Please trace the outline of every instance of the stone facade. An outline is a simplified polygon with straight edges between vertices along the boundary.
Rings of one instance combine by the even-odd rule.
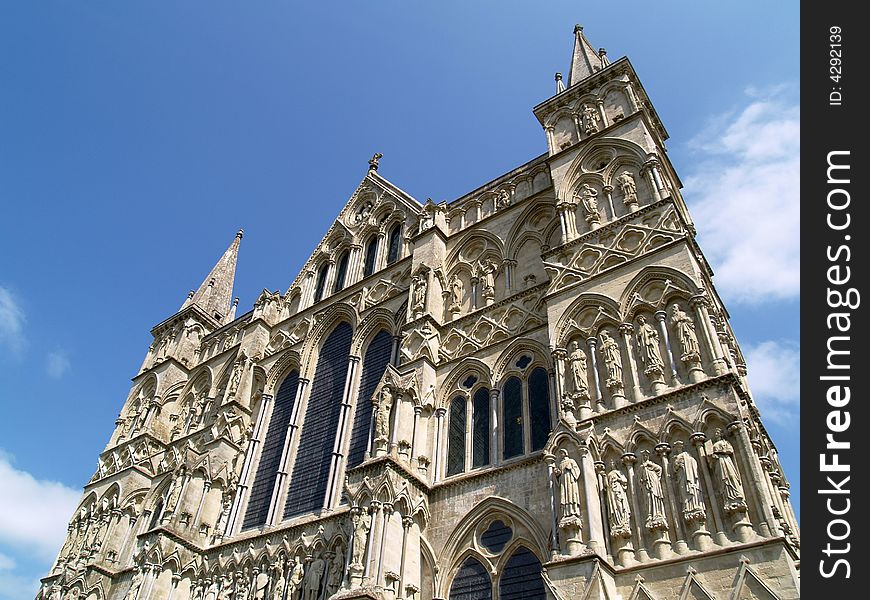
[[[595,52],[578,26],[568,86],[557,74],[557,94],[533,109],[546,133],[548,152],[452,202],[417,201],[381,176],[376,154],[364,179],[286,293],[264,290],[251,310],[238,317],[231,296],[241,231],[212,272],[175,315],[153,328],[154,339],[76,514],[55,565],[44,580],[38,599],[177,600],[252,600],[544,598],[622,599],[798,599],[799,532],[784,474],[746,382],[746,365],[700,249],[675,173],[664,151],[666,132],[627,58],[610,63],[603,50]]]

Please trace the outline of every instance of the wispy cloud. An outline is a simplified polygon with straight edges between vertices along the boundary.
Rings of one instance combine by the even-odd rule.
[[[68,522],[80,499],[80,492],[58,482],[37,479],[27,472],[18,469],[11,464],[9,456],[0,449],[0,535],[0,543],[19,550],[42,560],[50,561],[54,559],[65,538]]]
[[[790,341],[766,341],[756,345],[751,345],[744,349],[748,372],[749,383],[763,416],[784,425],[795,424],[799,418],[800,400],[800,349],[798,344]]]
[[[16,571],[17,565],[14,559],[4,554],[0,553],[0,600],[17,600],[23,598],[33,597],[37,592],[39,588],[39,584],[38,580],[23,576]]]
[[[70,360],[67,353],[62,350],[56,350],[48,354],[46,358],[46,372],[49,377],[56,379],[63,377],[71,368]]]
[[[24,332],[25,314],[14,294],[7,288],[0,285],[0,348],[4,347],[13,354],[18,355],[23,351],[26,343]]]
[[[763,91],[749,89],[745,106],[713,119],[705,130],[690,143],[698,163],[685,182],[684,193],[699,228],[699,241],[715,269],[717,286],[727,300],[753,304],[773,299],[790,299],[798,296],[800,289],[799,266],[799,178],[800,112],[797,102],[786,99],[788,88],[781,87]]]

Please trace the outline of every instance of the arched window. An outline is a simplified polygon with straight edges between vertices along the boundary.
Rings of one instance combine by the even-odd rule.
[[[531,423],[531,451],[541,450],[545,445],[551,429],[551,424],[549,390],[549,380],[547,372],[543,367],[537,367],[532,372],[528,380],[529,403],[529,411]]]
[[[399,259],[401,236],[401,224],[396,224],[389,233],[388,244],[387,265],[391,264],[395,262]]]
[[[334,443],[338,425],[347,373],[353,329],[348,323],[340,323],[327,338],[320,350],[300,436],[283,515],[285,519],[320,509],[324,504]]]
[[[328,262],[324,262],[320,267],[318,271],[314,295],[314,302],[320,301],[323,297],[328,271]]]
[[[469,556],[462,564],[453,581],[450,589],[449,600],[492,600],[492,585],[488,572],[479,561]]]
[[[349,256],[349,252],[345,251],[341,255],[338,262],[335,282],[333,288],[333,294],[341,290],[345,287],[345,281],[347,272]]]
[[[371,400],[373,394],[389,362],[392,348],[392,337],[386,330],[382,330],[373,339],[365,352],[359,387],[359,393],[356,404],[347,461],[347,468],[353,468],[361,463],[368,445],[373,406]]]
[[[539,560],[531,551],[524,547],[519,547],[512,555],[505,566],[499,580],[499,600],[546,600],[546,595],[544,583],[542,576],[542,566]]]
[[[466,406],[467,402],[464,396],[458,396],[450,402],[448,433],[448,446],[447,469],[446,473],[448,476],[463,472],[465,468],[466,415]]]
[[[363,276],[368,277],[374,273],[378,247],[378,236],[372,236],[366,246],[366,251]]]
[[[298,370],[293,370],[282,382],[275,397],[268,429],[264,440],[254,481],[251,489],[245,516],[242,526],[243,530],[261,526],[266,523],[282,454],[287,430],[289,426],[298,388],[299,374]]]
[[[155,506],[148,526],[148,530],[150,530],[157,526],[163,511],[164,505],[164,501],[162,497]]]
[[[524,451],[524,435],[522,401],[522,381],[516,376],[509,378],[504,386],[502,395],[503,407],[503,458],[508,459],[522,455]]]
[[[473,425],[472,430],[472,468],[484,466],[490,464],[490,429],[489,390],[485,388],[480,388],[475,393],[473,397],[472,410]]]

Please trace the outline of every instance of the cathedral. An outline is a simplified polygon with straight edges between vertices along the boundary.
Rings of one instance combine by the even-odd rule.
[[[716,289],[664,144],[668,134],[627,57],[611,62],[576,26],[569,74],[556,74],[555,94],[532,109],[545,135],[546,152],[450,202],[419,201],[383,177],[375,153],[366,174],[286,292],[264,290],[251,308],[240,315],[233,287],[241,230],[201,285],[176,312],[152,329],[153,340],[75,513],[55,564],[42,583],[37,600],[510,600],[783,600],[799,598],[800,537],[786,478],[748,386],[745,362]]]

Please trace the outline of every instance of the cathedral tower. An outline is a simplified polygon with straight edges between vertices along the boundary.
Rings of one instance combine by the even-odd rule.
[[[204,282],[175,315],[153,328],[153,343],[69,528],[68,537],[39,594],[40,599],[172,600],[497,599],[798,599],[799,532],[784,474],[746,382],[746,365],[715,287],[664,145],[668,135],[627,57],[611,62],[576,26],[568,82],[556,75],[556,94],[532,109],[545,132],[547,152],[451,202],[419,201],[382,177],[376,153],[367,173],[286,292],[264,290],[250,311],[238,316],[230,302],[241,231]]]

